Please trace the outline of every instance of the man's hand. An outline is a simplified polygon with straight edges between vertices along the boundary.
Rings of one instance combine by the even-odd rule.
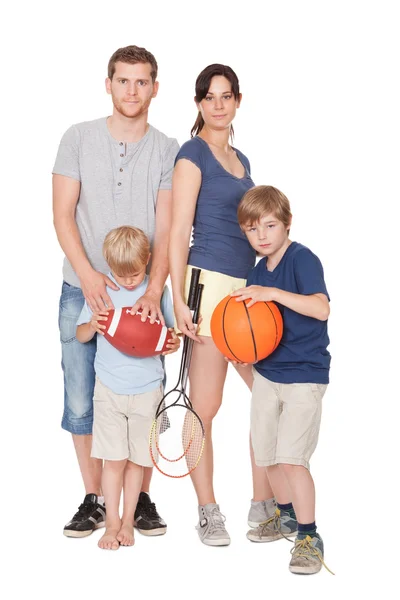
[[[246,305],[248,309],[257,302],[266,302],[275,300],[275,296],[276,288],[271,287],[267,287],[255,285],[251,285],[251,286],[244,288],[239,289],[231,294],[231,296],[235,297],[237,301],[245,301],[251,299]]]
[[[102,330],[106,329],[105,325],[101,325],[99,321],[103,321],[107,320],[108,312],[109,311],[101,311],[103,312],[93,313],[91,318],[90,325],[92,329],[95,333],[98,333],[104,336],[104,332]]]
[[[180,346],[180,339],[177,335],[173,328],[169,328],[168,330],[171,334],[171,338],[167,340],[168,342],[167,346],[170,350],[166,351],[161,354],[164,356],[177,352]]]
[[[98,313],[105,310],[114,308],[113,304],[106,290],[107,285],[114,290],[119,290],[119,287],[105,275],[92,269],[91,272],[79,278],[80,280],[82,291],[86,301],[93,313]]]
[[[145,322],[149,315],[150,318],[150,323],[154,323],[158,318],[164,327],[165,321],[161,311],[160,304],[161,296],[150,290],[147,290],[145,294],[137,300],[131,309],[131,315],[135,315],[139,311],[141,311],[141,321]]]

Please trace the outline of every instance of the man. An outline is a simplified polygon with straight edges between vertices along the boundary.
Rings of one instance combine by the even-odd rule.
[[[171,220],[171,183],[174,160],[179,148],[177,141],[166,136],[148,124],[148,111],[151,101],[158,93],[157,63],[153,55],[143,48],[130,46],[117,50],[109,60],[106,88],[113,101],[112,116],[74,125],[63,135],[53,171],[53,200],[54,224],[59,242],[65,254],[59,320],[64,378],[64,413],[61,427],[71,432],[87,496],[78,511],[64,529],[64,534],[71,537],[84,537],[105,523],[105,509],[100,487],[102,461],[90,457],[92,438],[95,341],[82,345],[75,339],[76,323],[85,299],[94,312],[113,305],[106,291],[106,284],[113,289],[119,289],[106,275],[107,266],[102,255],[102,243],[109,230],[122,225],[133,225],[145,231],[152,243],[152,260],[147,291],[134,307],[143,311],[142,320],[161,318],[160,300],[168,272],[168,243]],[[166,532],[166,527],[148,493],[152,472],[152,468],[146,468],[142,487],[135,515],[135,523],[141,533],[158,536]]]

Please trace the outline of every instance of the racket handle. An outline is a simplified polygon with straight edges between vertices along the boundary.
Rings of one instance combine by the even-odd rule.
[[[193,309],[194,309],[193,318],[193,323],[197,324],[200,314],[200,310],[201,298],[204,286],[203,284],[198,284],[197,289],[194,306]]]
[[[183,390],[186,391],[188,377],[190,365],[194,342],[191,338],[186,337],[184,341],[187,341],[187,359],[185,362],[185,366],[182,371],[182,378]],[[198,284],[193,309],[193,323],[197,325],[199,317],[201,298],[204,286],[203,284]]]
[[[190,286],[188,300],[188,305],[190,310],[194,310],[195,306],[196,298],[196,294],[200,276],[201,270],[197,268],[192,269]]]

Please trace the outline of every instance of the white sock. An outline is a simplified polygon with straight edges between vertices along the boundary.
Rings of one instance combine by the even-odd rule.
[[[104,505],[105,501],[104,503],[104,496],[99,496],[97,500],[98,503],[102,505]]]

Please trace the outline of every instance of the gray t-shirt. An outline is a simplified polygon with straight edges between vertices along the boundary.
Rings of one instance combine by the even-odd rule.
[[[113,228],[124,225],[136,226],[144,231],[153,243],[155,224],[155,214],[158,190],[171,190],[173,166],[179,147],[177,140],[168,137],[150,125],[146,134],[139,142],[127,143],[113,139],[107,126],[107,118],[76,124],[68,129],[61,140],[53,172],[82,182],[76,210],[76,221],[84,249],[93,268],[106,274],[109,269],[102,255],[102,247],[106,234]],[[80,281],[65,256],[63,270],[64,281],[80,288]]]

